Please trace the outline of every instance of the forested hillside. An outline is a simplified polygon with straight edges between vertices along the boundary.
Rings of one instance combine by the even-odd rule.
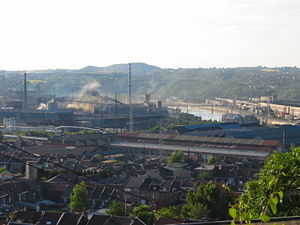
[[[133,87],[133,95],[142,95],[148,93],[158,97],[177,97],[184,99],[196,101],[200,101],[208,97],[231,97],[235,96],[242,97],[255,97],[275,94],[283,98],[297,101],[300,97],[300,69],[293,67],[270,68],[262,67],[240,68],[229,68],[225,69],[221,68],[169,69],[164,69],[142,63],[135,63],[132,65]],[[32,71],[28,72],[29,89],[34,90],[38,90],[42,93],[49,94],[55,94],[59,96],[70,96],[78,91],[81,87],[90,82],[96,81],[100,83],[100,90],[103,94],[112,95],[116,93],[125,95],[127,92],[127,64],[119,64],[106,67],[96,67],[90,66],[77,70],[54,70]],[[4,87],[8,90],[13,89],[18,90],[22,90],[22,71],[5,71]]]

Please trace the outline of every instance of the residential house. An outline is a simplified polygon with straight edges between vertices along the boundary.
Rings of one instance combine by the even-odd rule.
[[[175,204],[179,201],[181,193],[175,190],[172,190],[172,188],[168,187],[167,188],[168,184],[172,184],[172,182],[164,180],[160,180],[153,178],[145,176],[138,177],[131,177],[128,182],[124,187],[124,191],[123,196],[119,196],[125,201],[129,202],[135,205],[148,204],[155,208],[166,207]]]
[[[120,216],[100,215],[95,215],[97,214],[92,215],[90,219],[84,214],[80,213],[51,212],[37,212],[19,211],[13,214],[13,218],[4,224],[11,225],[145,225],[144,222],[137,218],[133,218]]]
[[[138,218],[134,218],[118,216],[97,215],[96,215],[93,215],[89,221],[86,225],[145,225],[145,223]]]
[[[0,185],[0,210],[5,211],[9,209],[29,208],[33,207],[34,208],[38,207],[38,203],[41,198],[41,189],[39,184],[27,181],[22,180],[20,181],[10,181],[2,182]]]
[[[188,180],[192,178],[191,173],[191,171],[181,167],[177,167],[170,165],[168,165],[160,169],[161,173],[163,177],[171,179],[178,177],[176,178],[186,179]]]

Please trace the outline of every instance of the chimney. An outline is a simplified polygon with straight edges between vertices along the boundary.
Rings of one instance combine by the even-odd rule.
[[[130,109],[129,116],[129,131],[132,132],[133,130],[134,121],[133,120],[133,116],[132,99],[132,84],[131,67],[131,63],[129,63],[128,80],[128,95],[129,111]]]
[[[150,102],[151,95],[150,94],[146,94],[145,97],[145,103],[147,104],[151,103]]]
[[[35,181],[38,179],[38,172],[37,165],[37,161],[27,161],[26,168],[26,173],[25,171],[26,178],[30,180]]]
[[[24,90],[23,97],[23,109],[26,110],[27,108],[27,75],[28,74],[24,73],[24,85],[23,92]]]

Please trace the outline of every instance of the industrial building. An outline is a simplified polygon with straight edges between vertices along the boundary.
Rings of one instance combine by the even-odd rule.
[[[146,94],[144,103],[134,105],[131,101],[131,80],[128,85],[129,89],[129,100],[128,104],[118,101],[117,95],[113,98],[106,96],[102,96],[98,89],[100,84],[94,83],[85,85],[76,97],[60,97],[39,95],[38,93],[27,89],[27,74],[24,72],[23,90],[7,91],[2,93],[1,99],[0,120],[4,126],[7,121],[13,121],[17,124],[36,125],[51,125],[58,126],[62,125],[69,126],[78,126],[95,127],[110,128],[133,129],[134,126],[140,126],[142,122],[150,127],[155,126],[160,118],[167,116],[168,112],[163,107],[161,101],[151,102],[150,95]],[[130,70],[129,77],[131,76],[131,68]]]
[[[207,137],[216,137],[245,139],[264,140],[279,140],[283,147],[288,148],[293,145],[300,146],[300,125],[284,125],[275,127],[259,126],[247,126],[245,127],[239,124],[235,123],[214,123],[212,124],[181,126],[175,127],[175,129],[178,133],[190,136]]]
[[[268,140],[243,139],[229,138],[201,137],[182,135],[150,134],[151,133],[140,133],[126,132],[124,133],[120,133],[110,137],[110,141],[106,143],[105,148],[108,149],[120,150],[128,153],[132,153],[144,155],[150,155],[163,157],[167,157],[174,151],[182,151],[187,155],[196,155],[200,157],[207,157],[212,155],[216,155],[226,157],[244,157],[265,159],[273,150],[282,151],[280,141]]]

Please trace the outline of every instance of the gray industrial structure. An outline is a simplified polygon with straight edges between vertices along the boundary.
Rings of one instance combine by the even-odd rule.
[[[143,122],[151,127],[157,125],[158,119],[167,116],[167,110],[162,110],[161,102],[157,103],[150,103],[150,95],[146,96],[145,102],[140,104],[132,104],[132,97],[131,64],[129,64],[128,79],[128,105],[117,100],[117,94],[115,99],[108,96],[102,96],[97,88],[99,86],[84,89],[80,95],[76,97],[57,97],[49,95],[40,95],[36,92],[28,89],[27,79],[31,74],[24,73],[23,86],[22,90],[10,91],[6,90],[2,81],[1,93],[0,124],[3,120],[12,119],[18,124],[37,125],[61,125],[94,127],[115,128],[127,129],[133,131],[135,125],[140,126]],[[2,72],[2,78],[4,81],[4,72]]]

